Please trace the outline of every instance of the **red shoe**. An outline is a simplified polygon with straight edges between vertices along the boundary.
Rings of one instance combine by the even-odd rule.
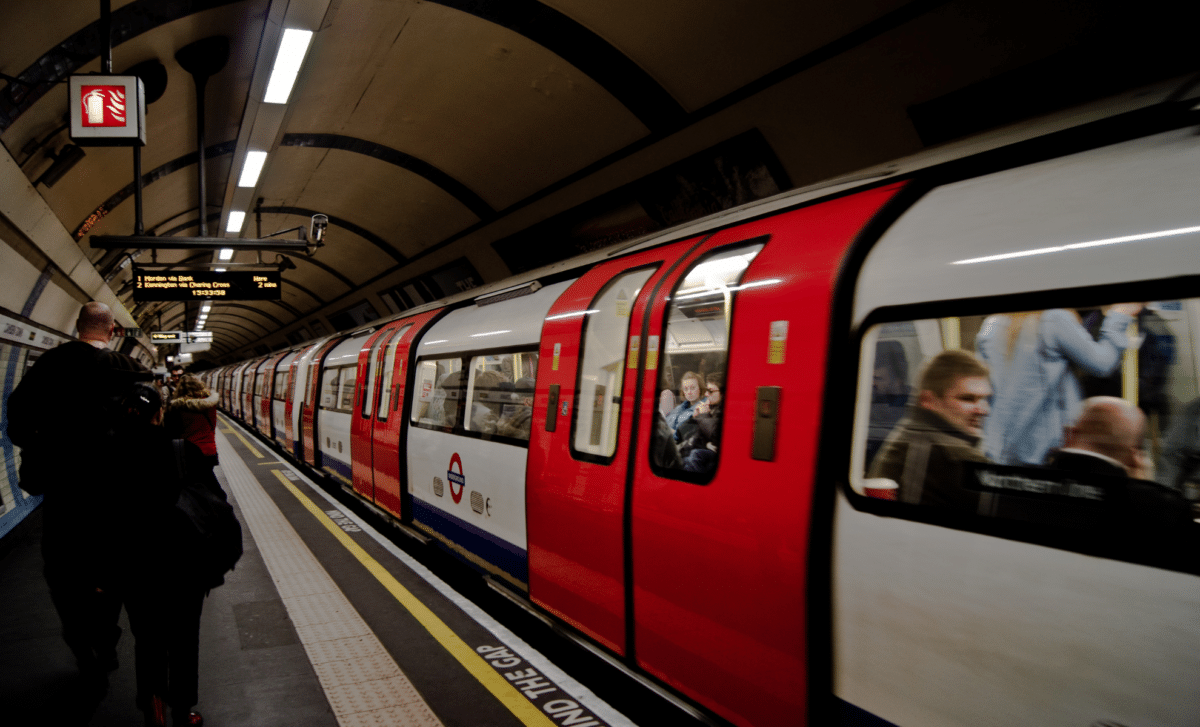
[[[190,711],[184,715],[178,715],[173,718],[173,725],[177,726],[201,727],[204,722],[202,715],[195,711]]]

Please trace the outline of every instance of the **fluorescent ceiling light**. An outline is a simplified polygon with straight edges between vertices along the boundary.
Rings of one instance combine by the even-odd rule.
[[[248,151],[244,162],[243,169],[238,182],[238,187],[249,187],[253,188],[257,185],[258,179],[266,160],[267,152],[263,151]]]
[[[212,304],[211,302],[205,302],[202,307],[202,312],[206,314],[211,310]]]
[[[234,250],[229,248],[224,248],[219,251],[219,260],[224,261],[228,261],[232,260],[234,254]]]
[[[215,268],[215,272],[221,273],[226,271],[226,268],[222,268],[218,267],[219,268]]]
[[[283,34],[264,98],[264,103],[283,104],[287,103],[312,37],[312,31],[296,29],[285,29]]]
[[[240,211],[231,211],[227,223],[226,232],[237,233],[241,232],[245,219],[246,212],[238,210]]]

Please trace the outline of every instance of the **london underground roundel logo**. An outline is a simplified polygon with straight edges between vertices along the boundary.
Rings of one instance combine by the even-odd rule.
[[[454,502],[457,504],[461,501],[465,487],[465,479],[462,462],[459,454],[455,451],[450,459],[447,477],[449,484],[450,493]],[[457,472],[454,470],[457,465]]]

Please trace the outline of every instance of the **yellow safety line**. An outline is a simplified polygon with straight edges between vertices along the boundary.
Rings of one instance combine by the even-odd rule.
[[[242,442],[257,459],[263,459],[263,454],[258,451],[236,428],[231,428],[231,432]]]
[[[534,727],[556,727],[554,723],[535,705],[523,697],[519,691],[508,682],[425,605],[404,587],[344,531],[328,518],[324,512],[278,470],[273,470],[274,475],[300,502],[417,620],[461,664],[510,711],[525,724]]]

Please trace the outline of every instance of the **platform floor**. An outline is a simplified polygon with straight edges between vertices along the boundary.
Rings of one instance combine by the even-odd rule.
[[[308,727],[372,725],[506,727],[570,724],[576,727],[630,727],[630,721],[452,589],[236,425],[223,418],[218,430],[219,477],[244,526],[245,555],[222,587],[213,590],[205,601],[201,627],[199,705],[206,725]],[[123,615],[124,635],[118,647],[120,666],[103,689],[84,683],[59,635],[59,625],[41,574],[40,512],[36,512],[3,542],[0,574],[0,722],[15,725],[139,725],[143,716],[134,708],[133,640]]]

